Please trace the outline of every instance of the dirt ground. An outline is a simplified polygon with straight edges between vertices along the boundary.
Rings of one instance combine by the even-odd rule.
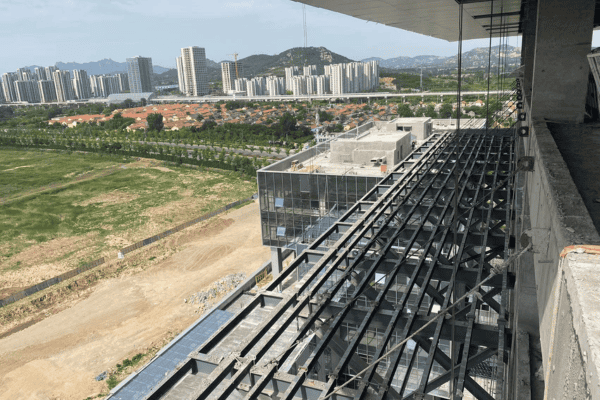
[[[92,288],[90,293],[63,310],[27,328],[0,339],[0,399],[81,399],[101,393],[107,384],[93,380],[95,376],[114,367],[122,360],[161,342],[165,337],[181,331],[198,318],[193,308],[184,303],[184,299],[220,278],[232,273],[243,272],[250,274],[269,258],[269,250],[261,244],[258,206],[257,202],[221,216],[229,222],[212,235],[194,235],[192,230],[185,230],[167,240],[180,250],[136,273],[124,274],[117,278],[104,280]],[[139,253],[148,251],[140,248]]]

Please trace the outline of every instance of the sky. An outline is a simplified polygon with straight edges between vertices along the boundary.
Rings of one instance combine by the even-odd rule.
[[[109,58],[122,63],[126,58],[139,55],[152,58],[154,65],[173,68],[182,47],[197,46],[206,48],[206,57],[216,62],[231,58],[230,53],[238,52],[240,58],[255,54],[277,54],[293,47],[302,47],[304,43],[302,4],[287,0],[230,0],[219,1],[197,0],[0,0],[0,48],[4,49],[0,64],[0,73],[13,71],[21,67],[35,65],[48,66],[60,62],[89,62]],[[306,5],[308,46],[321,46],[354,60],[372,57],[391,58],[401,56],[433,55],[448,56],[457,54],[457,44],[378,24]],[[464,41],[464,51],[479,47],[488,47],[488,39]],[[509,45],[520,47],[520,37],[509,39]],[[600,46],[600,35],[595,35],[593,45]]]

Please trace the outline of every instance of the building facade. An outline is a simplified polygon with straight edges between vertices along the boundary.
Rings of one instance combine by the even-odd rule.
[[[86,70],[73,70],[73,85],[75,92],[76,97],[81,100],[88,99],[92,97],[91,85]]]
[[[64,102],[77,99],[76,98],[70,73],[69,71],[55,70],[53,73],[53,79],[55,87],[58,102]]]
[[[40,95],[40,101],[43,103],[49,103],[57,100],[56,89],[53,80],[41,80],[37,82]]]
[[[183,93],[188,96],[202,96],[207,95],[209,91],[207,67],[206,62],[205,49],[195,46],[181,49],[181,59],[178,63],[178,75],[182,75],[183,79],[183,83],[180,78],[179,86],[184,88]],[[182,74],[179,74],[180,69],[182,70]]]
[[[12,102],[16,101],[16,94],[14,84],[18,79],[16,73],[4,73],[2,76],[2,87],[4,95],[6,102]]]
[[[128,70],[128,77],[130,90],[132,93],[153,92],[153,73],[152,58],[138,56],[136,57],[126,59]]]
[[[40,98],[38,86],[36,81],[32,80],[19,80],[15,82],[15,90],[18,102],[38,103],[40,102]]]
[[[222,78],[223,88],[223,93],[228,94],[235,89],[234,84],[235,79],[244,77],[243,64],[240,60],[236,62],[222,62],[221,65]]]

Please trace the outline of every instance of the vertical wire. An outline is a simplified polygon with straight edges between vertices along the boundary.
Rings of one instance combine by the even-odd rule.
[[[490,122],[489,111],[490,91],[491,57],[492,40],[493,30],[493,18],[494,0],[492,0],[491,4],[490,17],[490,36],[488,52],[488,66],[487,75],[488,73],[487,82],[487,88],[486,111],[486,135],[488,132],[488,127]]]
[[[463,5],[461,1],[459,5],[459,30],[457,72],[458,83],[457,88],[457,125],[455,153],[454,180],[454,210],[453,223],[454,227],[453,244],[455,269],[457,269],[459,264],[457,247],[458,243],[457,231],[458,229],[458,169],[459,167],[458,146],[460,138],[461,99],[462,67],[462,39],[463,17]],[[456,362],[455,339],[455,310],[453,306],[451,316],[452,320],[451,339],[451,344],[450,348],[451,356],[451,377],[449,389],[450,389],[449,397],[454,400],[455,390],[455,378],[454,367]],[[456,294],[456,288],[453,284],[451,297]],[[431,351],[436,351],[436,349],[431,349]]]

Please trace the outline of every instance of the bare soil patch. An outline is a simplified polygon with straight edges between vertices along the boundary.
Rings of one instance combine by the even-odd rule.
[[[184,303],[184,299],[208,286],[213,282],[232,273],[253,273],[269,256],[269,250],[261,244],[258,206],[256,202],[248,206],[232,211],[208,225],[196,225],[174,235],[169,239],[135,252],[124,260],[109,265],[103,270],[92,270],[89,274],[105,275],[95,281],[86,275],[79,278],[83,290],[68,289],[66,283],[54,294],[32,304],[31,300],[20,302],[6,310],[0,309],[0,330],[5,332],[13,328],[13,333],[0,339],[0,399],[80,399],[106,392],[106,383],[94,381],[94,377],[104,371],[110,371],[123,360],[154,346],[162,346],[166,340],[190,325],[198,316],[193,309]],[[5,319],[4,311],[29,313],[29,320],[23,318],[9,322]],[[39,318],[39,322],[18,331],[14,327]]]
[[[25,166],[20,166],[9,169],[2,171],[0,171],[1,172],[7,172],[12,171],[23,168],[35,167],[32,165],[29,165]]]

